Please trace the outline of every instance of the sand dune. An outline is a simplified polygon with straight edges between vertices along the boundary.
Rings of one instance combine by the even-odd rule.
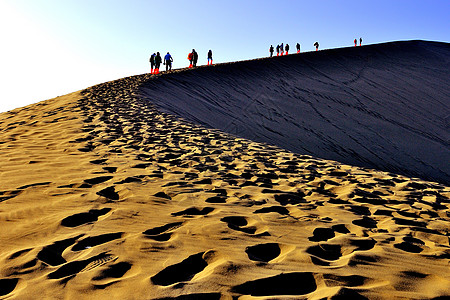
[[[141,93],[155,82],[159,85],[168,84],[187,74],[198,74],[200,80],[207,68],[158,77],[141,75],[102,84],[71,94],[0,114],[0,299],[302,299],[438,299],[450,295],[449,261],[450,188],[446,185],[299,154],[190,123],[173,115],[161,112]],[[198,89],[192,93],[209,93]]]
[[[450,117],[449,101],[450,97],[450,45],[445,43],[407,41],[331,50],[221,65],[211,68],[207,67],[166,77],[160,80],[150,81],[145,85],[144,94],[163,111],[178,115],[190,121],[256,141],[272,144],[300,154],[307,154],[354,165],[372,168],[449,184],[450,180],[450,164],[442,162],[450,161],[449,131]]]

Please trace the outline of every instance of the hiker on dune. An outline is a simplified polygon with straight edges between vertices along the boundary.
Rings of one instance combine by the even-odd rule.
[[[195,50],[194,48],[192,51],[192,66],[195,67],[196,67],[196,66],[198,59],[198,54]]]
[[[290,44],[286,44],[285,48],[286,52],[286,55],[288,55],[289,49],[290,48],[289,45]]]
[[[166,54],[164,59],[164,63],[166,66],[166,72],[169,71],[171,71],[172,67],[173,58],[172,57],[168,51],[167,54]]]
[[[280,47],[278,44],[276,48],[277,53],[277,57],[278,55],[279,57]]]
[[[212,65],[213,64],[212,51],[213,50],[209,50],[207,56],[208,65]]]
[[[314,45],[316,49],[316,51],[318,51],[319,45],[320,44],[316,41],[314,44]]]
[[[158,51],[155,57],[155,67],[154,74],[158,74],[159,72],[160,65],[162,61],[162,59],[159,52]]]
[[[281,56],[285,55],[284,54],[284,45],[282,42],[280,46]]]
[[[274,52],[274,48],[272,44],[269,49],[270,55],[270,57],[272,57]]]
[[[150,57],[149,61],[151,65],[151,74],[153,74],[154,67],[155,63],[155,58],[156,54],[154,52]]]
[[[362,44],[362,38],[360,38],[360,47]]]
[[[193,52],[191,52],[187,55],[189,56],[187,57],[190,63],[189,68],[192,68],[193,64]]]
[[[354,42],[355,48],[357,45],[357,39],[355,37]]]

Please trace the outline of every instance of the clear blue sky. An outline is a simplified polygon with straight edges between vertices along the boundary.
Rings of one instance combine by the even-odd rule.
[[[312,51],[314,42],[319,41],[321,49],[351,46],[355,38],[363,37],[363,45],[398,40],[418,39],[450,42],[450,0],[329,0],[315,1],[291,0],[277,1],[255,0],[192,0],[188,1],[112,0],[0,0],[1,45],[0,49],[1,75],[0,112],[72,92],[99,83],[149,71],[148,59],[151,53],[158,51],[164,54],[168,51],[174,56],[174,69],[188,66],[187,55],[194,47],[200,55],[199,64],[206,64],[206,54],[209,49],[213,50],[215,63],[249,59],[267,56],[270,44],[289,43],[292,49],[298,41],[302,46],[302,51]]]

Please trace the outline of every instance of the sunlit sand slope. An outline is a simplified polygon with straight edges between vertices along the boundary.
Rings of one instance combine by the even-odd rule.
[[[449,145],[450,103],[450,45],[445,43],[410,41],[329,50],[219,65],[173,75],[149,82],[143,92],[164,111],[181,116],[187,120],[253,140],[273,144],[300,154],[306,154],[360,166],[373,168],[450,184],[450,149]]]
[[[174,116],[158,112],[146,98],[140,98],[138,87],[152,79],[148,74],[107,83],[0,115],[0,299],[356,299],[390,299],[397,298],[430,299],[450,295],[449,261],[450,189],[445,185],[292,153],[280,148],[243,139],[183,121]]]

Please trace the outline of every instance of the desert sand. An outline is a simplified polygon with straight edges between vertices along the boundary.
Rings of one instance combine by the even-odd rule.
[[[450,188],[442,182],[434,182],[290,151],[272,143],[260,142],[194,123],[187,115],[170,114],[160,107],[165,92],[169,101],[176,85],[182,92],[188,88],[181,83],[188,76],[197,76],[199,82],[230,66],[226,64],[154,76],[145,74],[105,83],[77,92],[0,114],[0,299],[367,299],[437,299],[450,295]],[[269,59],[232,64],[246,72],[248,64],[268,64]],[[187,104],[195,94],[208,94],[208,90],[196,89],[183,97]],[[237,76],[235,85],[226,84],[231,95],[235,86],[243,86],[244,78]],[[170,88],[151,92],[151,86],[169,84]],[[256,131],[263,131],[257,124],[245,123]],[[448,106],[448,91],[441,103]],[[442,169],[448,168],[448,161],[441,160]],[[292,57],[272,58],[281,62]],[[430,161],[427,166],[440,167]]]

